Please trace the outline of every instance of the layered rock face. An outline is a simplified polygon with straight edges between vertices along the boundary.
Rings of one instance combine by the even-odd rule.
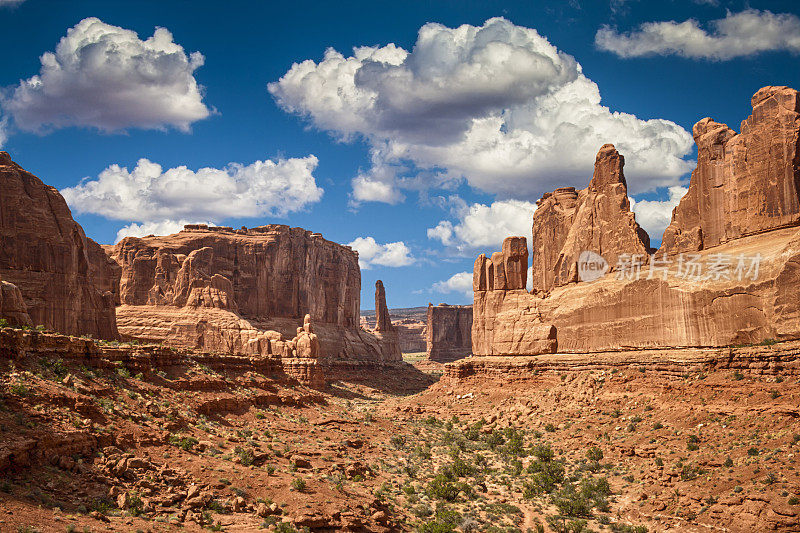
[[[472,353],[472,339],[471,332],[473,319],[471,306],[454,306],[443,304],[436,306],[429,304],[427,319],[426,342],[426,351],[429,359],[441,362],[450,362],[468,356]]]
[[[644,258],[650,251],[649,236],[637,223],[630,209],[626,182],[623,171],[624,159],[612,144],[605,144],[599,151],[596,158],[593,176],[587,188],[577,192],[572,188],[562,188],[546,194],[537,203],[538,207],[533,216],[532,240],[533,268],[533,286],[535,290],[544,291],[578,281],[578,258],[583,251],[591,251],[603,257],[613,269],[621,254],[636,254]]]
[[[0,152],[0,278],[15,285],[20,291],[31,322],[62,333],[77,335],[89,335],[106,339],[118,339],[115,317],[114,283],[116,268],[97,243],[86,237],[80,225],[74,221],[65,201],[55,188],[50,187],[12,161],[7,152]]]
[[[247,353],[285,357],[307,344],[304,333],[297,330],[307,317],[313,322],[319,356],[330,358],[362,358],[379,361],[400,359],[396,342],[364,332],[359,326],[360,276],[357,254],[348,248],[324,239],[317,233],[281,225],[238,229],[190,225],[177,234],[165,237],[125,238],[109,252],[120,267],[118,322],[123,336],[159,341],[180,347],[232,353]]]
[[[800,216],[798,207],[800,123],[798,92],[784,87],[766,87],[752,98],[753,110],[739,134],[707,118],[693,127],[698,147],[698,166],[692,175],[689,191],[675,210],[658,254],[647,258],[649,243],[630,212],[620,156],[609,144],[600,149],[589,189],[576,193],[570,189],[559,189],[542,199],[534,216],[533,235],[534,295],[522,289],[496,290],[498,265],[504,265],[504,253],[477,257],[474,275],[473,353],[477,355],[531,355],[542,353],[541,344],[553,340],[561,351],[588,352],[650,347],[701,347],[756,343],[769,339],[800,338]],[[614,270],[591,282],[576,277],[578,254],[585,249],[599,254]],[[642,260],[639,264],[615,264],[622,254]]]
[[[797,225],[800,221],[800,154],[797,147],[800,134],[800,92],[787,87],[764,87],[751,98],[753,112],[741,125],[741,132],[737,133],[725,125],[706,117],[694,125],[693,132],[698,151],[697,167],[692,174],[689,190],[674,211],[672,221],[664,235],[660,252],[672,254],[707,249],[747,235],[757,234],[784,227]]]

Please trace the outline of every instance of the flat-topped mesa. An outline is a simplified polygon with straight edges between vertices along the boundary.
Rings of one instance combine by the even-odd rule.
[[[65,200],[55,188],[46,185],[38,178],[14,163],[8,153],[0,151],[0,278],[16,286],[20,292],[31,322],[65,334],[88,335],[105,339],[118,339],[115,316],[116,282],[119,268],[108,259],[100,246],[86,236],[80,225],[74,221]]]
[[[375,304],[376,322],[375,331],[385,332],[394,330],[391,320],[386,302],[385,288],[381,280],[376,280],[375,299]]]
[[[215,228],[202,225],[187,225],[182,232],[169,236],[127,237],[116,245],[110,255],[121,265],[120,300],[123,305],[142,305],[188,307],[208,307],[237,311],[246,319],[290,318],[301,320],[307,311],[315,321],[347,327],[357,327],[359,319],[360,294],[360,273],[355,252],[309,231],[282,225],[272,225],[249,229]]]
[[[442,362],[450,362],[468,356],[472,353],[472,340],[471,333],[473,317],[472,312],[472,306],[447,305],[442,303],[436,306],[429,304],[427,313],[426,346],[427,355],[430,360]]]
[[[204,225],[187,225],[181,232],[168,236],[127,237],[108,251],[121,268],[119,296],[121,305],[117,310],[118,327],[125,337],[162,342],[175,347],[227,353],[239,353],[286,358],[359,359],[376,362],[397,361],[401,359],[396,337],[369,333],[359,328],[361,279],[357,253],[349,248],[324,239],[321,234],[284,225],[269,225],[252,228],[211,227]],[[310,320],[314,323],[314,332],[304,331]]]
[[[543,196],[537,203],[538,207],[533,216],[532,238],[533,272],[533,290],[546,292],[555,287],[578,281],[577,260],[583,251],[592,251],[602,256],[613,268],[622,254],[634,254],[644,257],[650,252],[649,235],[638,225],[630,208],[626,182],[623,170],[624,158],[610,143],[600,148],[596,158],[593,176],[587,188],[577,192],[572,188],[560,188]]]
[[[741,130],[738,134],[726,125],[705,117],[694,125],[693,132],[698,151],[697,166],[692,173],[688,192],[673,211],[672,220],[664,235],[659,253],[675,254],[703,250],[746,236],[800,224],[800,92],[787,87],[763,87],[751,98],[752,114],[741,123]]]

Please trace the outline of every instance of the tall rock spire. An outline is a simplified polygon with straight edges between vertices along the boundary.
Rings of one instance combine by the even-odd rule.
[[[386,301],[384,285],[381,280],[376,280],[375,302],[376,324],[375,330],[384,332],[394,330],[393,326],[391,322]]]

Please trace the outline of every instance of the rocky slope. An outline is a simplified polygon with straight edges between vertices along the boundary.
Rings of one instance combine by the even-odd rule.
[[[0,151],[0,273],[0,278],[15,285],[20,291],[32,323],[68,334],[87,335],[107,339],[118,338],[115,317],[114,277],[117,269],[97,243],[86,237],[81,226],[74,221],[65,201],[56,189],[47,185],[12,161],[8,153]]]

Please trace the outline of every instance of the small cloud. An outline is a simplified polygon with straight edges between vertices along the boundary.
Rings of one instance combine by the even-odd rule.
[[[532,217],[536,207],[534,203],[517,200],[496,201],[489,205],[477,203],[468,205],[457,197],[451,197],[448,201],[452,204],[456,221],[442,220],[434,227],[427,230],[428,239],[440,241],[444,246],[454,249],[463,254],[467,254],[479,249],[498,249],[507,236],[527,236],[531,231]]]
[[[435,282],[430,289],[434,292],[443,293],[460,293],[468,297],[473,297],[473,274],[470,272],[460,272],[453,275],[446,280]]]
[[[219,221],[223,219],[268,216],[283,216],[303,209],[321,199],[324,191],[317,186],[313,175],[318,163],[317,158],[312,155],[302,158],[256,161],[248,165],[232,163],[223,168],[202,168],[195,171],[182,166],[165,170],[158,164],[144,158],[139,160],[132,171],[118,165],[110,165],[95,179],[86,178],[78,185],[60,190],[70,207],[79,213],[91,213],[111,219],[151,223],[174,219]]]
[[[635,214],[636,220],[639,224],[649,234],[652,240],[660,241],[666,228],[671,221],[672,212],[689,189],[681,186],[675,186],[668,189],[669,198],[663,201],[653,200],[636,200],[631,197],[631,209]]]
[[[415,260],[409,249],[403,241],[381,244],[377,243],[373,237],[358,237],[347,245],[359,253],[359,266],[363,269],[369,269],[375,265],[387,267],[401,267],[413,264]]]
[[[132,223],[125,226],[118,231],[114,243],[117,243],[126,237],[144,237],[150,235],[170,235],[179,232],[188,224],[199,224],[214,225],[207,222],[191,222],[187,220],[182,220],[178,221],[172,220],[164,220],[162,221],[141,223],[143,224]]]
[[[800,53],[800,18],[790,13],[777,14],[764,10],[748,9],[738,13],[728,12],[724,18],[710,21],[705,30],[695,18],[684,21],[648,22],[640,25],[637,31],[622,33],[609,26],[602,26],[595,35],[596,46],[600,49],[612,52],[623,58],[657,55],[675,55],[693,59],[706,59],[723,61],[770,51],[787,51],[795,54]]]

